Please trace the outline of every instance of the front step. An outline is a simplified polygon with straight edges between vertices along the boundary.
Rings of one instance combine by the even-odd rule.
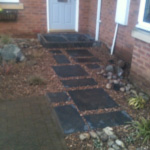
[[[38,38],[42,45],[46,48],[62,48],[79,47],[92,47],[95,41],[94,40],[91,36],[85,34],[73,33],[52,33],[50,34],[38,34]]]

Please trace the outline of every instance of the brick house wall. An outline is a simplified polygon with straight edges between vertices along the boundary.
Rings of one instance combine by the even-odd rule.
[[[46,6],[46,0],[20,0],[20,3],[23,3],[24,7],[24,9],[18,11],[18,20],[15,22],[0,22],[0,33],[6,33],[14,35],[26,35],[39,33],[43,33],[47,32],[47,25]],[[87,1],[80,0],[80,6],[79,22],[79,31],[84,33],[88,33],[88,26],[89,16],[90,0],[85,0]]]
[[[139,8],[140,0],[131,0],[130,10],[129,17],[129,21],[127,26],[125,26],[119,25],[118,33],[116,41],[115,53],[120,57],[126,61],[130,63],[131,62],[133,49],[134,43],[134,39],[131,35],[132,30],[134,29],[136,24],[137,24]],[[101,21],[102,21],[100,25],[100,40],[107,44],[109,48],[110,47],[111,47],[112,42],[115,30],[115,22],[116,4],[117,0],[102,0],[101,15]],[[90,10],[89,17],[89,33],[93,36],[95,36],[96,16],[97,10],[97,0],[91,0]]]
[[[131,66],[130,77],[132,81],[133,82],[138,86],[141,88],[143,88],[146,92],[150,94],[150,44],[144,42],[137,39],[135,39],[135,43],[133,51],[132,64]]]
[[[16,22],[0,22],[0,33],[8,33],[17,35],[26,34],[34,34],[38,32],[46,32],[46,3],[43,3],[43,0],[20,0],[20,2],[24,4],[24,10],[19,10],[18,19],[18,21]]]

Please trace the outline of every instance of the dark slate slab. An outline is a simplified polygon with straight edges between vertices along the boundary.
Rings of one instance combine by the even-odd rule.
[[[70,134],[75,132],[79,132],[80,130],[80,132],[85,131],[88,129],[83,120],[77,111],[77,110],[74,105],[65,105],[67,106],[63,106],[55,107],[55,111],[57,115],[61,126],[65,134]]]
[[[100,60],[99,59],[94,57],[89,57],[91,58],[77,58],[73,59],[77,62],[82,63],[86,63],[93,62],[91,63],[96,62],[100,62]]]
[[[131,122],[132,118],[124,111],[117,111],[115,112],[111,112],[107,113],[99,114],[88,115],[84,116],[89,125],[91,129],[102,128],[104,128],[108,126],[112,126],[110,127],[116,126],[123,125],[129,122]]]
[[[87,64],[86,66],[90,69],[99,69],[100,67],[100,65],[96,64]]]
[[[97,82],[92,78],[88,78],[86,79],[79,79],[65,80],[61,80],[61,81],[66,88],[73,87],[86,86],[91,85],[89,86],[97,85]]]
[[[96,89],[96,88],[92,89],[78,90],[73,91],[69,91],[69,93],[72,98],[77,106],[78,106],[79,110],[83,111],[88,110],[93,110],[107,108],[117,107],[118,106],[114,100],[101,88]]]
[[[51,93],[48,92],[47,95],[50,100],[50,102],[65,102],[70,100],[70,99],[66,92],[63,92]]]
[[[78,50],[66,50],[69,55],[73,57],[82,57],[89,56],[93,56],[88,50],[80,49]]]
[[[66,64],[70,63],[70,62],[66,56],[64,55],[55,55],[53,56],[57,63],[62,64]]]
[[[53,68],[57,75],[61,77],[71,77],[82,76],[86,76],[89,74],[79,65],[67,65],[63,66],[53,66]]]
[[[50,50],[49,52],[53,54],[60,54],[63,53],[59,50]]]

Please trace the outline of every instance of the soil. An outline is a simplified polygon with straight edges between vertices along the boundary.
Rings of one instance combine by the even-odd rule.
[[[5,62],[0,68],[0,100],[3,101],[10,99],[11,100],[21,97],[27,97],[40,95],[44,95],[48,92],[58,92],[71,90],[78,89],[84,89],[98,87],[104,88],[115,101],[119,104],[119,108],[89,111],[79,112],[81,116],[88,114],[95,114],[105,112],[110,112],[116,110],[125,110],[133,119],[137,120],[141,116],[146,118],[150,118],[150,103],[147,103],[144,109],[139,110],[135,110],[131,108],[128,104],[127,99],[128,95],[125,93],[106,89],[106,85],[108,80],[101,75],[99,75],[100,69],[94,69],[92,70],[86,67],[86,64],[79,64],[89,73],[90,77],[94,78],[98,85],[94,86],[79,87],[73,88],[64,88],[60,80],[61,78],[58,77],[52,68],[52,66],[58,65],[53,57],[53,54],[48,51],[55,49],[47,49],[43,48],[37,40],[33,39],[21,39],[17,38],[19,39],[14,39],[15,43],[21,48],[26,58],[26,61],[18,63],[13,63],[13,62],[6,64]],[[93,143],[92,139],[86,141],[82,141],[78,138],[80,133],[75,133],[65,137],[66,142],[69,150],[94,150]],[[98,57],[101,61],[99,64],[102,68],[109,64],[109,60],[113,59],[116,64],[118,59],[114,56],[110,56],[107,48],[104,44],[100,47],[93,47],[88,49],[94,56]],[[128,142],[127,138],[130,132],[126,126],[121,126],[119,127],[115,127],[114,129],[119,138],[124,141],[127,147],[131,146],[136,147],[140,147],[142,144],[141,140],[137,140],[133,142]],[[29,78],[35,75],[41,76],[46,82],[46,84],[33,86],[29,84]],[[64,55],[68,57],[72,64],[77,64],[65,51],[65,49],[60,49]],[[128,81],[129,68],[126,69],[125,79],[123,79],[123,82],[127,83]],[[53,106],[68,104],[74,104],[74,101],[63,103],[54,103]],[[145,144],[146,145],[150,150],[150,144]],[[71,77],[66,79],[72,79]],[[84,77],[79,77],[82,78]]]

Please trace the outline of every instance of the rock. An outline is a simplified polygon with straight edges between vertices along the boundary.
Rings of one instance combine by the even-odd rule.
[[[115,91],[119,91],[121,87],[121,85],[119,84],[113,84],[113,88]]]
[[[129,145],[131,146],[128,146],[128,150],[136,150],[136,149],[133,145]]]
[[[107,78],[107,74],[105,73],[104,72],[103,77]]]
[[[129,92],[135,96],[137,96],[137,92],[134,90],[132,90]]]
[[[121,60],[120,59],[117,63],[117,64],[120,68],[124,69],[126,64],[125,61]]]
[[[125,92],[125,88],[123,87],[121,87],[120,90],[121,92]]]
[[[117,145],[123,148],[125,147],[124,143],[120,140],[117,139],[115,142]]]
[[[117,66],[116,69],[117,76],[120,77],[122,76],[124,72],[123,69]]]
[[[110,139],[115,140],[118,138],[115,134],[113,134],[109,136]]]
[[[116,150],[113,148],[108,148],[108,150]]]
[[[107,127],[102,130],[109,136],[112,135],[114,135],[113,130],[111,127]]]
[[[104,132],[102,132],[100,136],[99,136],[102,142],[107,142],[108,139],[108,135]]]
[[[117,76],[115,75],[112,76],[113,79],[117,79]]]
[[[107,67],[106,65],[106,69],[105,67],[106,72],[114,72],[114,66],[112,65],[108,65]]]
[[[96,134],[99,136],[101,136],[102,133],[104,133],[100,131],[96,131]]]
[[[108,76],[107,79],[110,80],[112,79],[112,76]]]
[[[114,74],[112,72],[108,72],[107,74],[108,76],[112,76]]]
[[[89,133],[92,138],[97,138],[98,137],[96,133],[94,131],[90,131]]]
[[[87,133],[83,133],[79,135],[80,140],[82,140],[82,141],[86,139],[90,139],[90,135]]]
[[[119,80],[114,80],[113,83],[115,84],[119,84]]]
[[[11,61],[14,60],[18,62],[21,61],[25,60],[25,58],[23,54],[20,49],[20,48],[13,44],[7,44],[9,45],[5,45],[3,49],[0,49],[0,55],[2,56],[3,60],[7,61]]]
[[[131,88],[128,86],[125,87],[126,92],[129,92]]]
[[[120,147],[115,144],[113,144],[112,147],[116,150],[120,150]]]
[[[107,83],[106,86],[107,89],[111,89],[112,88],[112,84],[111,83]]]
[[[113,140],[109,140],[107,144],[110,148],[114,143],[114,141]]]

